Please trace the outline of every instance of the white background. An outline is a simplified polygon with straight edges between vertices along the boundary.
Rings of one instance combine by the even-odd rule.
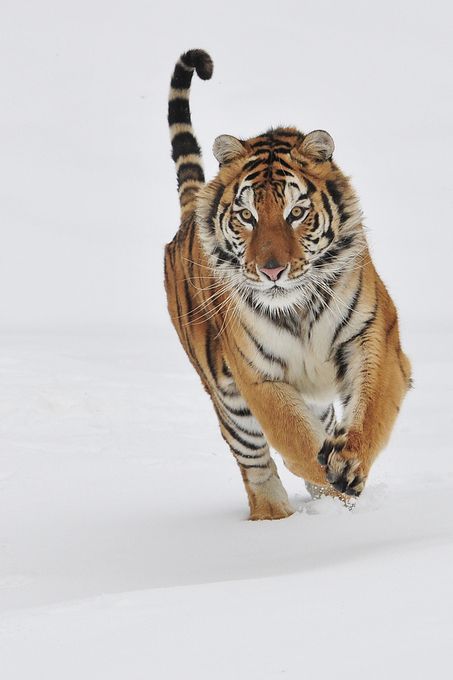
[[[0,673],[5,680],[156,679],[262,680],[308,676],[346,678],[447,677],[451,663],[453,458],[450,431],[452,390],[451,219],[452,96],[451,87],[451,10],[448,2],[202,2],[1,0],[0,19]],[[324,127],[335,137],[337,163],[351,176],[362,201],[373,259],[399,309],[404,347],[414,363],[415,389],[409,394],[388,447],[374,467],[361,501],[351,513],[330,500],[310,502],[302,483],[278,465],[297,513],[283,522],[248,523],[245,493],[236,466],[220,437],[210,403],[182,351],[167,316],[163,287],[163,248],[178,227],[178,204],[166,120],[168,83],[178,54],[193,47],[208,49],[215,61],[214,79],[205,83],[194,78],[191,101],[193,122],[203,150],[208,178],[217,170],[209,148],[218,133],[249,137],[277,124],[294,124],[304,131]]]

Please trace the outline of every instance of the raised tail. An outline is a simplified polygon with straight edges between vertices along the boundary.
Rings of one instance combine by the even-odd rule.
[[[209,55],[203,50],[195,49],[182,54],[173,71],[169,96],[168,117],[172,148],[172,157],[176,165],[179,197],[182,210],[191,204],[199,188],[205,181],[201,157],[201,150],[192,129],[189,101],[190,87],[194,70],[201,79],[206,80],[211,78],[213,70],[213,63]]]

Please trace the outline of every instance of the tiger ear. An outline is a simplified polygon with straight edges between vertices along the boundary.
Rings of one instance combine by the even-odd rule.
[[[221,164],[231,161],[245,155],[245,148],[241,141],[233,136],[227,135],[220,135],[215,140],[213,144],[213,153],[218,162]]]
[[[333,154],[335,146],[332,138],[330,134],[323,130],[316,130],[307,134],[304,139],[299,148],[299,150],[302,154],[320,162],[330,160]]]

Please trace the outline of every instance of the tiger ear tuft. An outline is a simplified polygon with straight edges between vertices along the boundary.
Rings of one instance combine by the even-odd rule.
[[[241,141],[233,136],[229,135],[220,135],[215,140],[213,144],[213,153],[215,157],[220,164],[226,163],[245,155],[245,148]]]
[[[302,154],[320,162],[330,160],[333,154],[335,147],[334,142],[330,134],[323,130],[316,130],[307,134],[300,146],[299,149]]]

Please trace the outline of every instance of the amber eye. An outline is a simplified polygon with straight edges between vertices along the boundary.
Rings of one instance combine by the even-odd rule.
[[[296,206],[291,210],[290,215],[293,219],[297,219],[301,217],[304,213],[304,209],[303,208],[299,206]]]
[[[252,220],[252,215],[251,211],[247,209],[244,209],[240,211],[240,215],[243,220],[247,222]]]

